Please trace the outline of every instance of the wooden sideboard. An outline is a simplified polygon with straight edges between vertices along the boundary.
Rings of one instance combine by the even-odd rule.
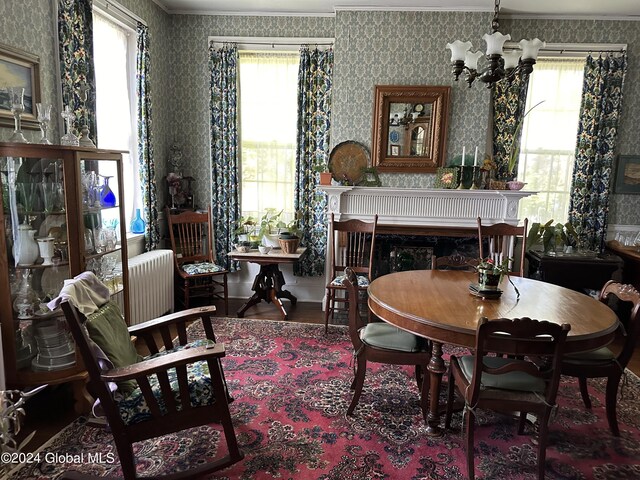
[[[611,279],[621,280],[624,263],[621,257],[612,253],[588,256],[577,254],[568,254],[548,255],[541,252],[529,250],[525,255],[529,265],[527,277],[536,278],[544,281],[582,292],[586,290],[600,290],[605,283]]]
[[[640,249],[637,247],[631,247],[625,246],[615,240],[607,242],[607,249],[622,258],[624,264],[622,278],[623,282],[626,283],[633,284],[636,288],[640,290]]]

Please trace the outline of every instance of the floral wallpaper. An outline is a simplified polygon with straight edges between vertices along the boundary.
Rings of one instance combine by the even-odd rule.
[[[444,45],[455,38],[471,39],[475,48],[482,46],[480,38],[488,29],[491,13],[471,12],[422,12],[338,11],[335,17],[265,17],[168,15],[151,0],[119,0],[121,4],[146,21],[149,25],[151,40],[154,149],[158,169],[156,181],[163,182],[170,146],[175,142],[181,144],[186,162],[185,171],[198,179],[195,192],[198,203],[203,206],[208,203],[210,182],[208,124],[208,36],[274,36],[335,37],[334,93],[331,143],[335,145],[346,140],[355,140],[367,146],[371,145],[373,89],[376,84],[415,84],[452,85],[452,107],[448,127],[447,158],[460,153],[464,145],[470,152],[476,145],[484,152],[486,145],[489,91],[476,85],[469,90],[463,82],[453,83],[449,70],[449,52]],[[500,28],[517,39],[537,36],[549,42],[628,43],[629,62],[618,145],[621,154],[640,154],[640,141],[634,121],[640,114],[640,29],[635,21],[587,20],[503,19]],[[0,28],[3,42],[41,56],[42,101],[52,103],[59,114],[60,100],[56,91],[55,74],[55,45],[53,3],[45,0],[5,0],[0,3]],[[613,224],[640,225],[640,195],[613,194],[608,221]],[[383,174],[380,179],[387,186],[429,187],[433,186],[433,176],[426,174]],[[160,205],[164,204],[166,189],[159,186]],[[60,136],[60,125],[54,123],[52,136]],[[9,129],[0,129],[0,139],[8,137]],[[36,138],[39,132],[27,131],[28,138]]]

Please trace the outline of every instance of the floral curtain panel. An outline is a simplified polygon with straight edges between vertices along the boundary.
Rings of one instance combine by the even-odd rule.
[[[227,254],[232,248],[235,226],[240,217],[238,155],[239,151],[238,128],[238,87],[238,54],[237,45],[225,44],[221,49],[210,45],[210,98],[211,120],[210,127],[212,170],[212,217],[217,263],[232,271],[238,270],[238,263],[229,261]]]
[[[144,216],[146,220],[145,233],[145,247],[147,251],[158,248],[160,238],[157,200],[156,169],[152,144],[152,105],[150,91],[149,31],[147,26],[137,23],[136,73],[137,106],[138,147],[138,156],[140,183],[144,208]]]
[[[74,127],[77,131],[86,123],[89,129],[89,136],[95,142],[97,141],[96,114],[96,107],[95,74],[93,60],[93,41],[92,0],[58,0],[58,20],[60,67],[63,101],[63,106],[69,106],[76,116]],[[81,88],[86,90],[86,101],[81,101]]]
[[[324,276],[327,228],[325,211],[326,201],[324,193],[316,191],[315,187],[319,182],[317,170],[324,170],[327,164],[329,154],[332,78],[334,55],[332,49],[322,50],[303,47],[300,52],[300,60],[298,80],[298,114],[296,168],[296,178],[294,207],[302,216],[302,234],[301,244],[307,247],[307,252],[294,267],[294,274],[301,276]]]
[[[585,68],[582,99],[576,149],[576,154],[569,210],[569,218],[584,244],[589,248],[602,251],[605,245],[609,199],[609,188],[623,95],[623,87],[627,66],[627,54],[617,56],[609,55],[596,58],[588,55]]]
[[[509,156],[513,145],[521,140],[515,137],[518,125],[522,121],[525,106],[528,87],[528,77],[524,79],[518,74],[509,81],[502,81],[495,83],[492,90],[493,96],[493,157],[496,164],[496,178],[500,180],[512,180],[508,170]],[[517,163],[513,171],[517,173]]]

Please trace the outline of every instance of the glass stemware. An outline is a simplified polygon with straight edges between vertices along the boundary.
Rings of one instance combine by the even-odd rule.
[[[65,135],[62,136],[61,141],[61,145],[74,146],[79,146],[79,140],[77,136],[72,132],[72,123],[75,118],[75,113],[71,111],[70,107],[67,105],[61,115],[65,121],[66,131]]]
[[[9,87],[9,92],[11,111],[14,116],[15,126],[14,132],[9,139],[10,142],[23,143],[29,143],[22,133],[21,126],[21,120],[20,116],[24,111],[24,88],[20,87]]]
[[[39,124],[42,133],[42,137],[39,143],[49,145],[53,143],[48,140],[47,136],[48,126],[51,119],[51,112],[52,106],[47,104],[37,103],[36,105]]]

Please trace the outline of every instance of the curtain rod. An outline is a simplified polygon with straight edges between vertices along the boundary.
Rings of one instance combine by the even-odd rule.
[[[208,36],[209,44],[214,44],[235,43],[240,48],[253,45],[260,46],[270,46],[274,49],[281,47],[293,46],[298,47],[302,45],[329,46],[334,46],[335,38],[325,37],[260,37]]]
[[[546,53],[580,53],[584,54],[595,53],[624,53],[627,49],[627,44],[585,43],[547,43],[546,46],[540,49],[541,54]],[[505,43],[505,48],[512,49],[520,48],[517,42],[510,41]]]
[[[148,26],[147,22],[126,8],[120,5],[112,0],[94,0],[94,4],[100,8],[100,7],[109,13],[109,10],[115,10],[118,14],[122,15],[135,22],[139,22],[145,26]]]

